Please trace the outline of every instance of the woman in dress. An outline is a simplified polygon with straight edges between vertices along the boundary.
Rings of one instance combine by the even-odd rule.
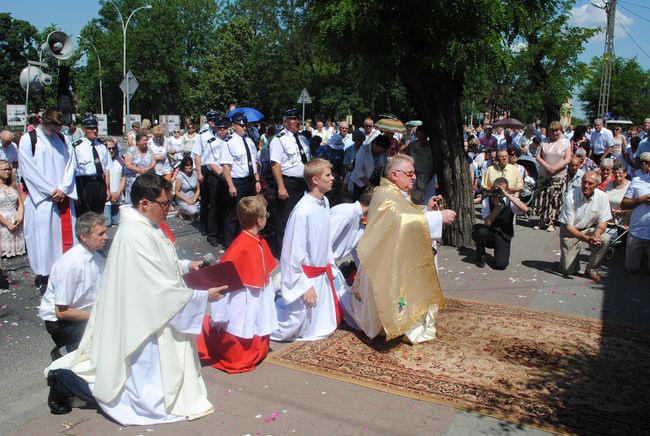
[[[0,254],[5,257],[11,257],[25,254],[25,244],[22,225],[24,214],[24,206],[22,197],[16,188],[13,175],[12,169],[7,160],[0,160]],[[0,276],[3,274],[0,269]]]
[[[630,182],[627,178],[627,174],[624,163],[620,161],[615,161],[613,165],[613,172],[614,180],[606,184],[604,191],[606,192],[609,202],[613,218],[620,217],[622,226],[628,224],[631,211],[621,210],[621,202],[628,187]]]
[[[611,152],[609,156],[616,159],[620,157],[627,146],[627,137],[623,134],[621,126],[616,126],[613,133],[614,144]]]
[[[561,124],[557,121],[553,121],[550,126],[550,142],[543,142],[536,158],[540,167],[540,175],[536,191],[535,208],[539,217],[539,222],[535,229],[541,229],[546,228],[547,231],[554,231],[556,222],[562,202],[565,183],[566,169],[572,158],[572,149],[569,140],[564,137]]]
[[[156,162],[155,169],[156,174],[164,177],[168,180],[171,180],[171,176],[172,170],[169,158],[169,154],[175,152],[169,145],[169,141],[165,136],[165,132],[163,127],[159,125],[155,125],[151,130],[153,137],[149,140],[148,147],[152,152]]]
[[[182,143],[182,131],[179,129],[174,129],[173,134],[168,140],[169,144],[169,152],[168,156],[170,160],[171,165],[175,168],[176,164],[180,164],[181,159],[183,158]]]
[[[197,174],[193,167],[193,162],[191,157],[184,157],[181,162],[180,170],[175,181],[175,191],[177,202],[179,209],[178,213],[180,217],[186,220],[191,220],[195,219],[199,212],[200,185],[198,182]]]
[[[125,175],[126,179],[125,198],[126,203],[131,204],[130,194],[132,186],[136,178],[140,175],[148,172],[154,170],[156,162],[152,153],[147,144],[149,139],[146,133],[138,132],[136,135],[136,146],[128,148],[124,158]]]
[[[186,121],[186,133],[183,135],[181,143],[182,143],[182,147],[183,157],[190,156],[193,148],[194,147],[194,143],[198,136],[198,134],[195,130],[195,126],[192,119],[188,118]]]

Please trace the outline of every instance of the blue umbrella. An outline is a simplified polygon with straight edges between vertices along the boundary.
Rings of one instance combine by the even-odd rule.
[[[226,113],[226,117],[232,117],[235,113],[243,112],[246,116],[249,123],[257,122],[264,118],[264,115],[256,109],[248,107],[238,107]]]

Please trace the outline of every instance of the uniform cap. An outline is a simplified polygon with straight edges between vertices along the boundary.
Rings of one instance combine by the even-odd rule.
[[[292,108],[285,111],[284,116],[284,118],[299,118],[299,116],[298,111],[294,108]]]
[[[89,117],[84,118],[81,123],[82,127],[85,128],[93,129],[94,128],[98,128],[98,123],[97,118],[93,116],[89,116]]]
[[[216,111],[210,111],[205,114],[206,120],[216,120],[220,115],[220,113]]]
[[[216,127],[229,127],[232,123],[231,119],[227,117],[223,116],[218,116],[215,121]]]
[[[248,120],[246,114],[242,112],[237,112],[231,116],[231,120],[232,122],[241,126],[245,126],[248,122]]]

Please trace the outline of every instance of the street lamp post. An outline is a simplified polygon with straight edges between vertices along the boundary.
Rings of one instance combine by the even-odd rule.
[[[88,39],[78,34],[76,37],[85,41],[93,48],[96,54],[98,60],[99,72],[99,84],[100,106],[100,113],[104,114],[103,98],[102,79],[102,73],[101,60],[98,51],[92,42]]]
[[[123,33],[123,77],[127,76],[126,75],[126,36],[127,32],[128,24],[133,15],[138,11],[142,9],[150,9],[153,7],[151,5],[147,5],[137,8],[130,14],[125,22],[121,13],[118,7],[112,0],[108,0],[114,7],[118,13],[122,27]],[[126,136],[127,131],[126,127],[128,124],[126,109],[126,100],[128,96],[124,94],[123,101],[123,131]]]

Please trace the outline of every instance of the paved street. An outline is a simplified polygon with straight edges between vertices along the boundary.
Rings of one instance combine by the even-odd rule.
[[[516,434],[541,434],[545,432],[449,407],[390,394],[367,388],[263,363],[251,374],[229,375],[210,368],[202,369],[211,399],[217,411],[199,421],[162,426],[122,428],[93,411],[75,409],[70,415],[56,416],[50,414],[46,404],[47,390],[42,372],[49,362],[49,353],[53,344],[37,314],[39,299],[25,258],[4,261],[4,269],[10,271],[11,289],[0,294],[0,392],[4,393],[0,411],[0,434],[106,434],[110,432],[126,435],[163,434],[329,434],[344,435],[423,434],[470,435],[503,433]],[[440,251],[441,279],[445,295],[566,313],[604,320],[606,324],[622,322],[650,328],[650,298],[647,293],[649,273],[630,275],[623,272],[623,251],[617,248],[616,258],[607,262],[602,285],[581,277],[565,279],[555,271],[559,257],[558,232],[534,231],[526,221],[520,221],[514,240],[510,267],[504,271],[476,268],[473,263],[473,251],[443,247]],[[193,228],[174,217],[168,222],[178,238],[179,257],[198,257],[213,250]],[[283,344],[271,344],[275,350]]]

